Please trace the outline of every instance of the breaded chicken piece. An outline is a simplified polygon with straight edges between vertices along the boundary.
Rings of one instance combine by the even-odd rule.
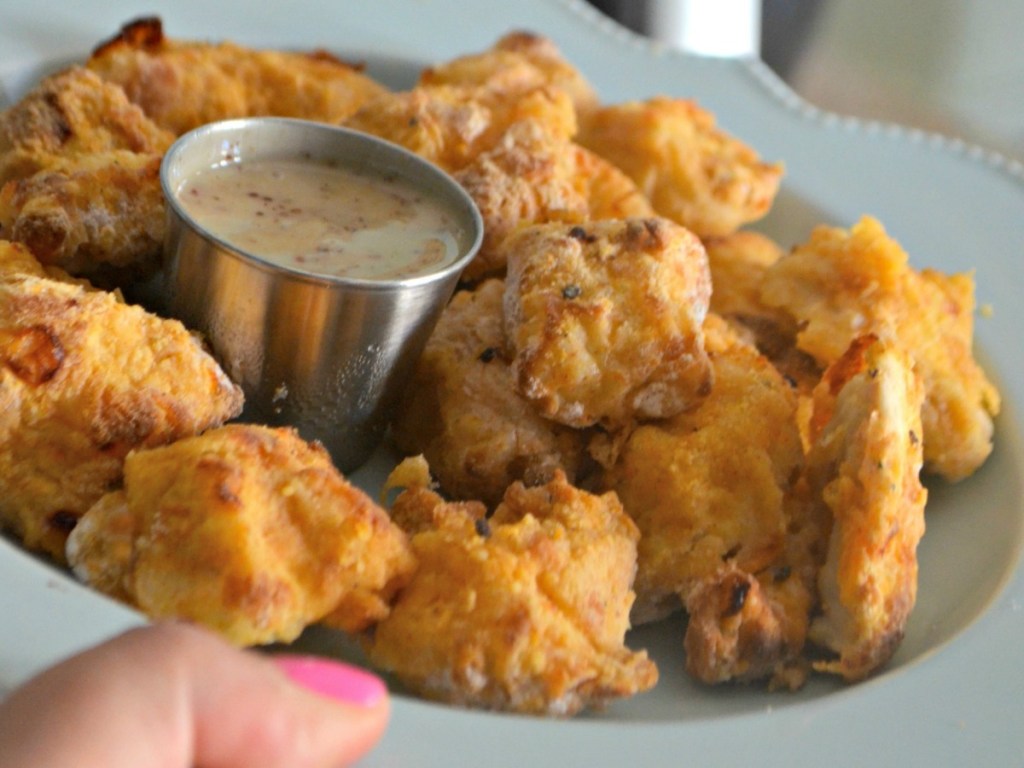
[[[69,159],[121,150],[146,154],[160,154],[171,144],[173,135],[156,126],[139,108],[128,100],[121,88],[103,81],[94,73],[79,66],[73,66],[45,78],[18,102],[0,114],[0,185],[50,169],[58,158]]]
[[[916,598],[918,568],[916,550],[925,528],[924,512],[927,492],[918,480],[922,464],[921,418],[924,389],[905,350],[872,336],[856,338],[849,350],[830,366],[815,393],[813,444],[806,463],[812,492],[832,518],[827,558],[819,576],[820,612],[810,627],[810,639],[835,654],[836,658],[814,663],[817,670],[839,675],[851,682],[864,678],[885,663],[897,649]]]
[[[630,178],[609,163],[563,137],[550,135],[540,121],[524,120],[512,124],[493,148],[484,152],[453,175],[473,198],[481,212],[485,225],[483,242],[477,255],[463,272],[462,279],[472,281],[488,276],[502,276],[506,267],[506,255],[502,246],[506,237],[517,228],[526,224],[554,222],[581,223],[597,219],[653,216],[653,209]]]
[[[438,524],[413,536],[411,543],[419,564],[411,583],[402,591],[389,616],[377,626],[369,643],[369,660],[419,694],[453,704],[532,714],[566,716],[650,689],[657,681],[657,668],[644,652],[632,652],[625,644],[638,533],[613,494],[597,496],[573,488],[559,472],[549,484],[529,489],[515,483],[491,519],[477,519],[460,511],[430,512]]]
[[[397,448],[407,455],[424,454],[443,491],[451,498],[481,500],[491,507],[500,501],[507,487],[517,479],[531,485],[547,481],[558,468],[574,479],[584,459],[584,435],[540,417],[526,400],[517,394],[505,348],[502,307],[504,282],[489,279],[474,290],[457,292],[442,314],[421,357],[401,409],[391,426]]]
[[[644,101],[634,101],[601,107],[581,122],[578,142],[619,167],[636,182],[660,215],[673,219],[702,237],[730,234],[744,224],[760,219],[769,211],[777,192],[782,174],[782,165],[763,162],[752,148],[716,127],[714,116],[691,101],[665,97],[657,97]]]
[[[119,151],[79,158],[70,162],[56,162],[51,168],[20,181],[8,183],[0,191],[0,230],[12,239],[24,243],[46,263],[54,265],[108,287],[151,278],[158,268],[166,225],[166,214],[159,179],[161,156]]]
[[[344,123],[346,127],[372,134],[403,146],[451,173],[463,168],[481,153],[494,147],[511,125],[522,120],[536,120],[550,136],[564,140],[572,138],[577,129],[576,114],[570,98],[564,91],[546,86],[536,86],[512,93],[493,91],[485,87],[450,85],[419,86],[406,92],[387,93],[371,99]]]
[[[816,580],[823,561],[827,524],[824,514],[811,503],[806,485],[796,467],[783,492],[781,513],[787,524],[782,549],[771,565],[751,574],[727,557],[716,570],[695,579],[682,599],[688,616],[684,641],[687,673],[706,684],[755,681],[768,678],[770,687],[795,690],[803,685],[811,668],[802,655],[806,643],[811,611],[816,601]],[[712,312],[705,321],[706,346],[713,359],[722,354],[738,354],[737,347],[750,345],[736,327]],[[800,395],[795,416],[800,422],[805,398]],[[785,440],[792,441],[792,425],[785,425]],[[792,452],[787,460],[792,463],[797,455]]]
[[[666,418],[696,404],[711,389],[711,369],[703,344],[702,326],[712,289],[705,251],[699,240],[685,229],[663,218],[594,221],[585,225],[547,224],[521,228],[507,240],[508,268],[504,307],[507,338],[514,355],[512,370],[518,390],[546,417],[575,428],[595,425],[624,426],[634,419]]]
[[[323,621],[347,631],[361,631],[387,614],[393,594],[404,584],[415,565],[407,537],[371,499],[341,476],[320,444],[303,442],[293,430],[240,424],[227,426],[159,448],[134,451],[125,460],[124,489],[109,493],[85,514],[67,542],[68,561],[79,579],[134,604],[150,617],[184,619],[208,626],[239,646],[293,641],[307,625]]]
[[[151,122],[136,105],[130,103],[122,90],[81,67],[72,67],[45,79],[23,99],[0,116],[0,236],[25,243],[44,263],[58,265],[74,273],[104,280],[107,274],[127,271],[144,277],[153,272],[158,264],[165,226],[165,210],[159,182],[160,159],[174,137]]]
[[[157,125],[177,135],[204,124],[227,118],[272,115],[338,123],[353,113],[367,100],[387,90],[355,67],[321,50],[308,53],[250,49],[228,42],[212,43],[169,39],[164,35],[160,18],[148,17],[126,24],[117,35],[97,46],[85,66],[121,88]]]
[[[176,321],[162,319],[121,301],[112,293],[92,290],[79,282],[55,279],[18,244],[0,242],[0,524],[19,537],[27,548],[42,551],[63,562],[65,538],[80,516],[98,499],[120,481],[124,458],[131,449],[160,445],[217,426],[240,413],[243,396],[193,335]]]
[[[753,575],[791,564],[786,548],[791,520],[788,499],[804,457],[796,421],[797,399],[794,391],[767,359],[720,327],[708,333],[709,351],[716,383],[699,406],[661,422],[640,425],[628,436],[617,462],[604,473],[603,486],[615,491],[643,534],[638,549],[637,599],[632,618],[636,624],[660,619],[679,609],[705,579],[718,579],[722,567],[729,566]]]
[[[443,85],[482,86],[495,92],[515,94],[539,85],[554,86],[569,93],[577,113],[586,114],[598,107],[598,95],[579,70],[566,60],[552,39],[526,31],[515,31],[502,36],[489,50],[459,57],[422,70],[418,84],[428,86]]]
[[[872,333],[907,350],[925,386],[925,402],[922,415],[925,469],[954,481],[968,476],[984,462],[992,449],[993,419],[1000,407],[1000,395],[972,356],[974,284],[970,273],[947,275],[933,269],[915,270],[908,264],[908,255],[874,218],[864,217],[849,230],[824,226],[814,229],[808,241],[770,267],[761,292],[764,302],[788,313],[800,327],[796,343],[823,367],[836,362],[857,336]]]

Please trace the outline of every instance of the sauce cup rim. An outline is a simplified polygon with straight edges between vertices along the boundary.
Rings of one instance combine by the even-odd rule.
[[[195,234],[214,243],[228,254],[252,267],[297,281],[334,286],[343,286],[364,291],[388,291],[419,286],[447,279],[455,272],[461,272],[477,253],[483,241],[484,225],[478,206],[466,190],[447,172],[436,164],[400,145],[377,136],[343,126],[297,118],[270,116],[259,116],[219,120],[196,127],[178,137],[166,151],[161,161],[159,175],[162,192],[169,210]],[[471,235],[469,247],[451,262],[426,274],[400,278],[366,278],[331,275],[303,270],[276,263],[241,249],[200,224],[184,210],[171,184],[172,164],[198,140],[211,133],[235,133],[253,129],[260,124],[283,126],[287,130],[321,131],[347,136],[350,141],[375,147],[377,152],[390,153],[410,165],[419,167],[439,184],[447,188],[462,210],[456,212],[459,219],[464,220]],[[403,173],[403,178],[418,187],[423,185],[415,179]],[[346,155],[337,158],[341,167],[346,165]]]

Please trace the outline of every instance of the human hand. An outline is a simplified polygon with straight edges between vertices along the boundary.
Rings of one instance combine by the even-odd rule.
[[[377,678],[359,669],[327,660],[292,656],[264,656],[236,649],[210,633],[187,625],[160,624],[130,631],[44,671],[10,694],[0,705],[0,754],[4,768],[192,768],[322,768],[347,765],[366,753],[382,735],[388,718],[389,702],[386,686]]]

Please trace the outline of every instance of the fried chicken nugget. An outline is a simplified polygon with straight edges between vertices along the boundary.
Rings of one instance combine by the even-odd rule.
[[[163,198],[159,182],[161,156],[119,151],[84,157],[74,162],[61,162],[22,181],[9,183],[0,192],[0,228],[14,240],[25,243],[44,261],[108,287],[153,276],[158,268],[166,224]]]
[[[704,247],[692,233],[666,219],[598,220],[585,225],[546,224],[520,228],[507,240],[508,270],[504,307],[507,337],[514,356],[512,367],[517,389],[546,417],[573,427],[622,426],[634,419],[666,418],[696,404],[711,389],[711,367],[704,349],[702,325],[710,299],[711,284]]]
[[[165,226],[165,210],[159,182],[160,158],[174,137],[151,122],[138,107],[130,103],[122,90],[81,67],[71,67],[44,80],[23,99],[0,116],[0,236],[27,244],[39,259],[77,274],[106,280],[105,275],[122,269],[144,277],[152,273],[158,264]]]
[[[565,138],[548,133],[543,124],[532,119],[513,123],[493,148],[482,153],[455,174],[455,178],[471,195],[481,212],[485,226],[484,239],[478,254],[463,272],[462,279],[470,281],[503,274],[506,268],[505,238],[517,228],[526,224],[554,222],[580,223],[597,219],[653,216],[653,209],[630,178],[609,163]]]
[[[498,93],[521,93],[526,89],[540,85],[554,86],[565,91],[570,95],[577,113],[586,114],[598,107],[597,93],[578,69],[568,62],[551,39],[527,31],[515,31],[502,36],[489,50],[459,57],[422,70],[419,80],[419,85],[434,86],[443,84],[482,86]]]
[[[320,444],[304,442],[292,429],[237,424],[226,426],[159,448],[131,452],[125,462],[124,489],[106,495],[85,514],[68,541],[68,559],[76,575],[89,584],[135,605],[151,617],[185,619],[209,626],[239,646],[293,641],[307,625],[322,621],[350,632],[360,631],[387,614],[393,594],[404,584],[415,565],[407,537],[369,497],[343,479]]]
[[[660,215],[673,219],[702,237],[730,234],[744,224],[760,219],[768,212],[777,193],[782,173],[782,165],[763,162],[751,147],[717,129],[713,115],[691,101],[657,96],[646,101],[635,101],[601,107],[582,121],[577,140],[584,146],[618,166],[635,181]]]
[[[529,489],[514,483],[490,521],[459,512],[436,513],[437,527],[417,533],[411,540],[419,565],[410,585],[402,591],[389,617],[376,626],[368,651],[372,662],[421,695],[455,704],[524,713],[566,716],[647,690],[657,682],[657,668],[644,652],[632,652],[625,644],[638,533],[613,494],[597,496],[573,488],[559,472],[549,484]]]
[[[855,338],[870,332],[907,350],[925,385],[925,405],[922,413],[925,469],[953,481],[967,477],[983,463],[992,449],[993,419],[1000,407],[1000,395],[972,356],[974,285],[971,274],[946,275],[933,269],[915,270],[908,264],[908,255],[874,218],[864,217],[849,230],[824,226],[814,229],[808,241],[768,269],[761,296],[767,305],[786,311],[800,326],[796,344],[825,367],[839,359]]]
[[[636,624],[661,619],[682,607],[684,600],[707,579],[717,579],[723,566],[731,565],[752,575],[787,564],[787,536],[791,521],[787,501],[804,458],[795,416],[798,402],[794,391],[767,359],[721,327],[707,333],[715,385],[699,406],[661,422],[639,425],[629,436],[616,463],[604,473],[603,486],[615,491],[642,534],[638,549],[637,600],[631,617]],[[710,315],[709,324],[722,325],[721,320]]]
[[[418,86],[406,92],[386,93],[372,99],[343,123],[346,127],[372,134],[398,144],[427,159],[449,172],[458,171],[483,152],[493,148],[511,125],[522,120],[536,120],[551,136],[569,140],[577,130],[576,114],[570,98],[564,91],[546,86],[530,87],[521,92],[510,93],[490,90],[485,87],[450,85]]]
[[[323,51],[307,53],[249,49],[229,42],[213,43],[175,40],[165,37],[160,18],[148,17],[128,23],[114,37],[98,45],[85,65],[108,81],[117,85],[158,125],[176,135],[220,119],[267,115],[291,117],[334,123],[340,122],[356,111],[365,101],[387,90],[360,70]]]
[[[63,563],[65,538],[80,516],[98,499],[120,481],[124,457],[134,448],[156,446],[217,426],[241,411],[243,396],[193,335],[176,321],[162,319],[118,300],[115,294],[90,289],[86,284],[55,278],[55,270],[46,271],[20,244],[0,242],[0,523],[19,537],[27,548],[41,550]]]
[[[103,81],[95,74],[79,66],[73,66],[43,79],[22,99],[0,114],[0,185],[49,169],[57,158],[72,158],[121,150],[140,153],[161,153],[171,144],[173,135],[156,126],[139,108],[127,99],[121,88]]]
[[[584,460],[584,435],[542,418],[516,391],[506,351],[502,309],[504,282],[490,279],[473,290],[459,291],[443,312],[423,352],[406,397],[391,427],[397,449],[408,455],[424,453],[444,492],[454,499],[482,500],[491,508],[500,501],[507,487],[517,479],[531,485],[547,481],[558,468],[574,479]]]
[[[810,626],[810,639],[834,653],[837,658],[818,662],[813,666],[820,671],[836,674],[851,682],[862,679],[888,661],[898,646],[916,599],[918,565],[915,551],[925,529],[924,512],[927,494],[919,479],[922,464],[921,417],[924,390],[910,357],[898,347],[870,335],[856,339],[846,353],[830,366],[815,393],[813,445],[806,461],[812,491],[833,518],[826,561],[819,576],[820,614]]]

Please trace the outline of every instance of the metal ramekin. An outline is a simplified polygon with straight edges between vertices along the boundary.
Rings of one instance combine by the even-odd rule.
[[[455,288],[460,273],[478,250],[484,229],[480,214],[469,195],[447,174],[411,152],[375,137],[335,126],[285,118],[248,118],[214,123],[185,134],[165,153],[160,178],[168,204],[168,232],[165,246],[164,300],[168,313],[204,335],[229,376],[242,386],[246,396],[245,421],[295,426],[303,437],[324,443],[341,471],[350,471],[362,464],[380,441],[436,320]],[[214,165],[264,157],[312,157],[360,169],[400,175],[449,207],[458,226],[459,257],[433,274],[406,279],[378,280],[318,276],[279,266],[243,252],[195,224],[177,202],[176,191],[191,174]]]

